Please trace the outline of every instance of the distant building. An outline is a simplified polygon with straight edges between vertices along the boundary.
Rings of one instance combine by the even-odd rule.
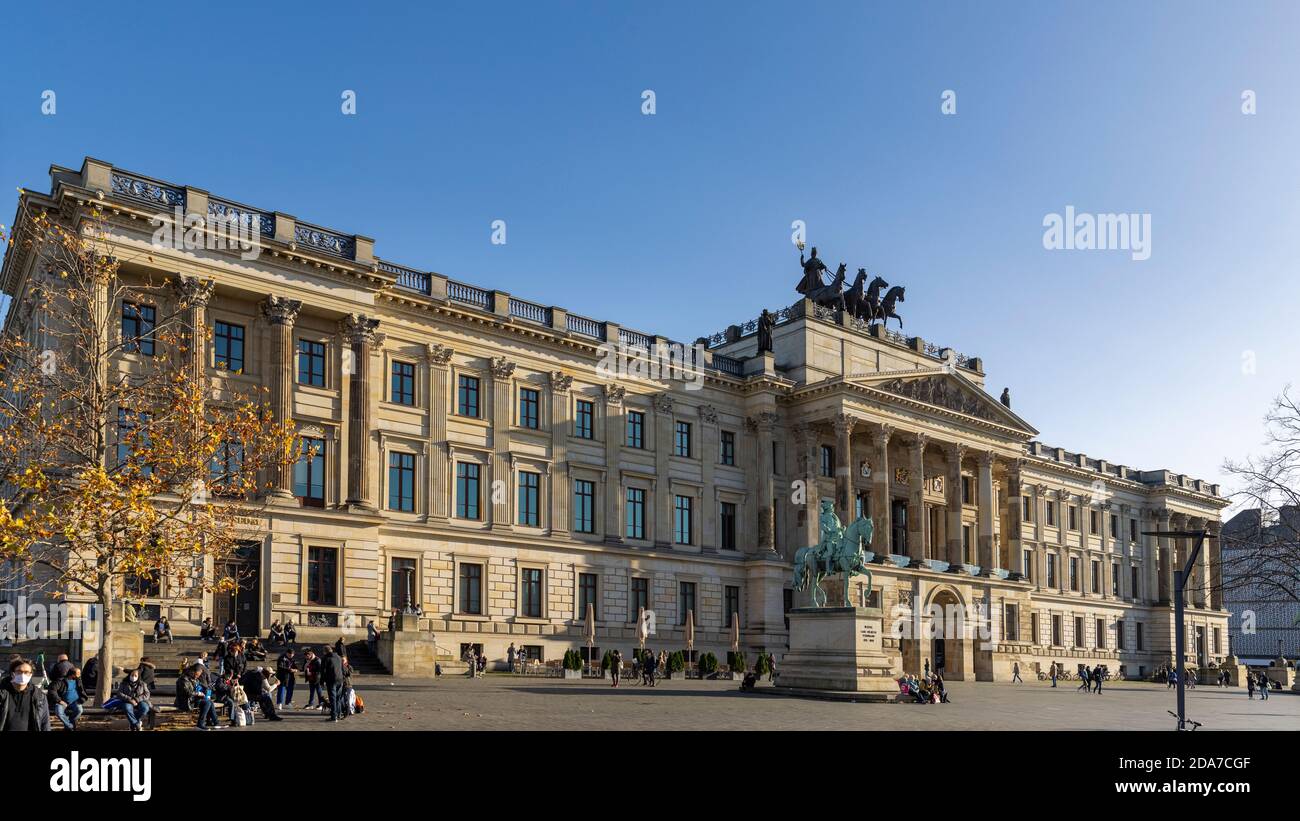
[[[1263,662],[1284,654],[1289,660],[1300,656],[1300,603],[1259,587],[1233,578],[1234,568],[1241,564],[1241,556],[1282,538],[1294,543],[1300,531],[1300,506],[1282,506],[1275,521],[1268,521],[1260,509],[1242,511],[1223,525],[1224,581],[1224,600],[1231,614],[1229,621],[1230,651],[1244,661]],[[1248,614],[1253,614],[1253,625],[1249,624]],[[1243,627],[1251,627],[1250,632],[1245,632]]]

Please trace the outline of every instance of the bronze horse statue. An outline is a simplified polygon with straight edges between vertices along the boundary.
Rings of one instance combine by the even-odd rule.
[[[858,272],[853,285],[845,294],[845,299],[848,310],[855,318],[868,323],[874,322],[879,318],[880,302],[879,293],[881,288],[889,285],[881,276],[874,277],[864,295],[863,285],[867,276],[865,268],[859,268]]]
[[[847,264],[841,263],[838,268],[831,283],[820,288],[812,289],[805,293],[805,297],[820,305],[846,310],[843,288],[846,277]]]
[[[903,326],[902,318],[895,312],[895,307],[896,303],[905,301],[905,286],[895,286],[890,288],[881,302],[879,312],[879,316],[883,323],[887,326],[888,319],[892,317],[899,320],[900,330]]]

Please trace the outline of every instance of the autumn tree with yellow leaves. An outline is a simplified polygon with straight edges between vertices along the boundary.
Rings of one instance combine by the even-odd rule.
[[[228,591],[236,581],[225,576],[203,578],[203,567],[222,568],[239,545],[238,519],[253,514],[279,471],[291,469],[299,447],[290,421],[272,418],[260,390],[240,392],[222,372],[211,376],[195,352],[205,347],[207,327],[189,327],[192,302],[210,294],[211,283],[151,278],[144,260],[124,260],[107,236],[105,217],[93,208],[69,217],[24,208],[6,242],[9,253],[31,254],[25,284],[13,301],[0,341],[0,558],[17,578],[5,581],[22,589],[97,603],[101,634],[98,703],[111,694],[112,611],[133,579],[170,579],[176,589]]]

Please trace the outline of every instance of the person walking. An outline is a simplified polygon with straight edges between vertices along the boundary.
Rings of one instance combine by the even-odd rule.
[[[611,687],[617,687],[620,680],[622,661],[621,650],[615,649],[611,656]]]
[[[343,687],[344,671],[341,657],[327,646],[324,651],[324,657],[322,661],[322,681],[329,695],[330,703],[330,716],[327,720],[337,722],[340,717],[340,712],[343,708]]]
[[[1254,674],[1248,672],[1246,679],[1246,684],[1248,696],[1248,700],[1254,700],[1255,681]]]
[[[1013,662],[1013,672],[1012,683],[1023,683],[1021,676],[1018,662]]]
[[[1094,669],[1092,673],[1093,687],[1093,692],[1098,694],[1102,692],[1103,671],[1102,667],[1099,663]]]
[[[1259,686],[1262,700],[1269,700],[1270,681],[1266,674],[1262,673],[1261,672],[1259,680]]]
[[[21,657],[10,662],[7,676],[0,686],[0,731],[20,732],[25,731],[50,731],[49,704],[47,697],[32,682],[34,668],[31,662]]]
[[[1056,663],[1052,662],[1049,668],[1050,677],[1052,684],[1050,685],[1054,688],[1058,687],[1058,668]]]

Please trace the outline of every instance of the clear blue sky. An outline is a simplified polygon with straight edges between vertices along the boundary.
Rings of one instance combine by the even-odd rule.
[[[65,2],[6,11],[0,51],[0,183],[45,188],[50,163],[78,166],[84,155],[372,238],[387,258],[686,341],[790,301],[799,274],[789,223],[802,218],[827,261],[864,267],[908,288],[904,330],[984,358],[991,392],[1010,385],[1016,410],[1042,431],[1043,441],[1123,463],[1218,479],[1220,462],[1258,449],[1267,402],[1297,374],[1300,97],[1300,10],[1287,4],[1093,3],[1084,4],[622,3],[411,4],[408,10],[377,3],[221,3],[218,10]],[[1120,252],[1044,250],[1043,217],[1071,206],[1092,213],[1149,212],[1153,254],[1144,262]],[[340,114],[342,90],[357,91],[357,116]],[[507,221],[507,245],[490,243],[490,222]],[[941,93],[957,92],[957,115],[941,114]],[[657,114],[640,113],[645,88],[657,93]],[[57,93],[57,114],[40,114],[45,89]],[[1258,114],[1243,115],[1241,94],[1256,93]],[[1256,373],[1242,373],[1246,351],[1256,355]]]

